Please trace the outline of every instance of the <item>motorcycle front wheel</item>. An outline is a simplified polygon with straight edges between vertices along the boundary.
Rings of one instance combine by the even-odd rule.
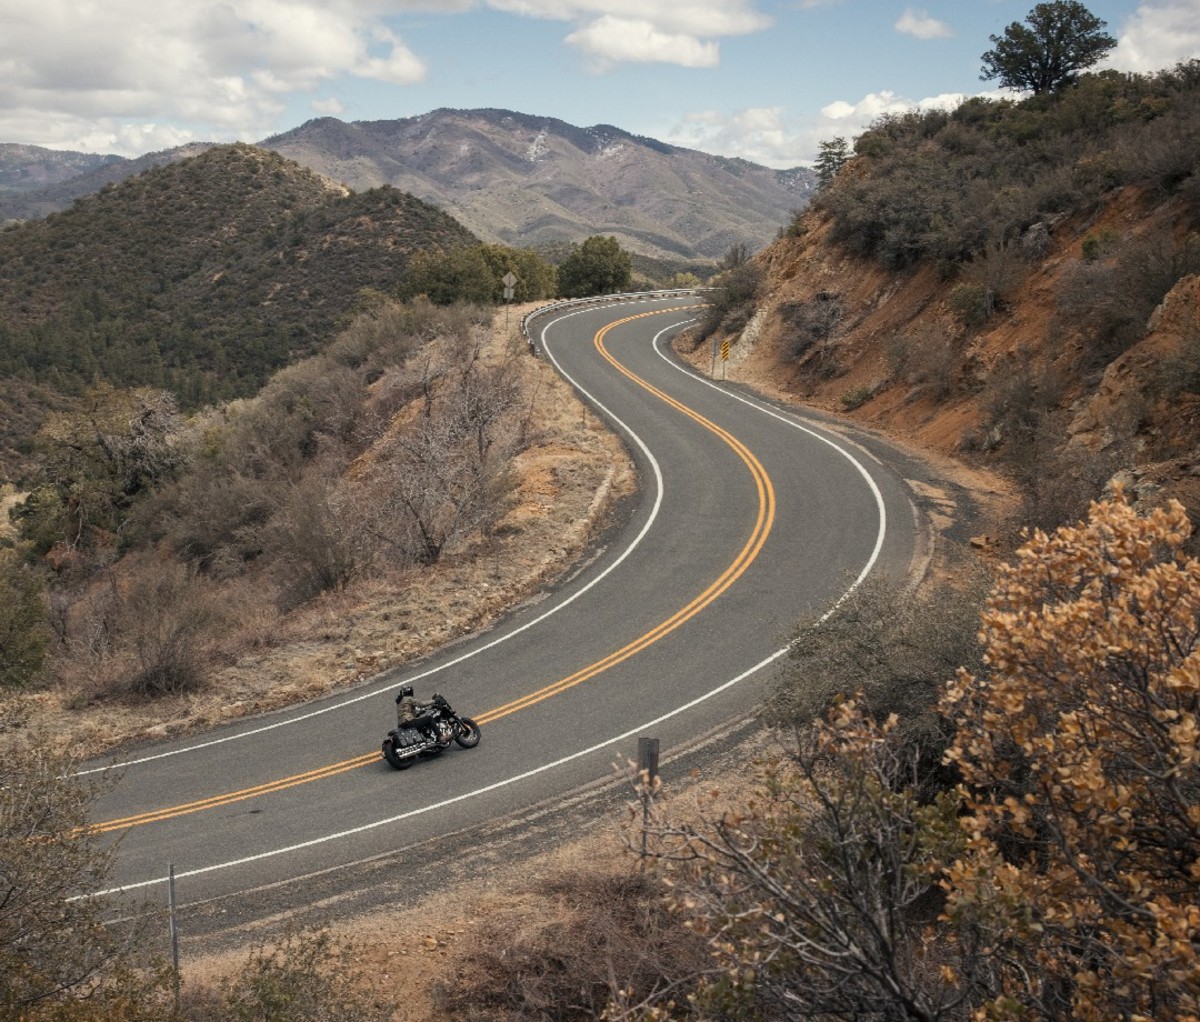
[[[481,737],[480,729],[476,723],[470,718],[460,716],[459,720],[463,730],[455,736],[455,741],[460,747],[469,749],[478,745]]]

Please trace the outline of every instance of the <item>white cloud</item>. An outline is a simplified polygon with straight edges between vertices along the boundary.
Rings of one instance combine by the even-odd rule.
[[[761,30],[771,25],[771,19],[757,11],[748,0],[486,0],[489,7],[509,13],[554,20],[575,21],[583,25],[608,18],[624,21],[642,21],[653,25],[657,30],[674,34],[686,34],[701,38],[745,34]]]
[[[322,116],[331,116],[336,117],[345,112],[345,107],[344,103],[335,97],[331,97],[323,99],[314,99],[311,104],[311,107],[314,112]]]
[[[360,55],[347,69],[352,76],[400,85],[409,84],[423,80],[427,71],[425,63],[403,44],[402,40],[381,25],[371,33],[375,43],[382,46],[382,56],[370,54]]]
[[[1144,73],[1167,69],[1182,61],[1200,56],[1200,0],[1147,0],[1118,28],[1109,24],[1108,31],[1118,39],[1118,44],[1103,66]]]
[[[107,119],[81,137],[79,145],[71,148],[91,152],[141,154],[175,148],[196,140],[190,133],[166,124],[149,123],[141,124],[119,124]]]
[[[965,97],[961,94],[951,94],[918,101],[914,101],[898,95],[888,89],[880,92],[870,93],[853,103],[843,100],[837,100],[820,109],[822,120],[842,127],[842,134],[859,133],[878,118],[888,114],[898,114],[914,110],[936,108],[951,109],[960,104]]]
[[[566,39],[601,67],[616,62],[655,62],[708,69],[719,62],[719,39],[760,31],[772,22],[749,0],[152,0],[105,0],[104,4],[73,0],[4,0],[4,27],[0,34],[0,137],[65,148],[140,154],[148,142],[160,148],[183,141],[256,140],[279,130],[281,113],[309,94],[334,95],[338,82],[355,78],[399,87],[426,79],[427,65],[389,26],[389,19],[405,11],[452,15],[478,7],[570,24]],[[324,110],[337,100],[324,98]]]
[[[950,27],[940,20],[929,16],[926,12],[908,8],[893,26],[898,33],[914,36],[919,39],[951,38],[954,34]]]
[[[772,20],[755,10],[747,0],[487,0],[488,6],[512,14],[544,19],[574,21],[578,27],[565,37],[568,43],[578,46],[602,67],[615,62],[658,62],[690,67],[715,67],[719,62],[718,38],[755,32],[770,26]]]
[[[821,142],[837,137],[851,141],[882,116],[935,109],[954,110],[969,96],[962,93],[949,93],[912,100],[888,91],[867,94],[855,102],[840,100],[829,103],[814,117],[791,116],[781,107],[747,109],[731,113],[710,111],[689,114],[680,122],[662,133],[663,140],[673,144],[721,155],[743,158],[766,166],[782,169],[813,164]],[[1002,95],[995,90],[974,94],[995,99]]]
[[[820,113],[823,122],[837,127],[838,133],[845,136],[856,135],[880,117],[889,114],[899,114],[913,110],[916,106],[913,102],[897,95],[889,90],[870,93],[853,103],[843,100],[836,100],[821,108]]]
[[[616,61],[669,63],[689,67],[713,67],[719,63],[719,52],[716,43],[705,43],[690,35],[672,34],[658,30],[650,22],[605,16],[567,36],[566,41],[579,47],[602,62]]]
[[[663,134],[664,140],[676,145],[716,154],[746,159],[766,166],[787,169],[810,161],[809,151],[817,146],[788,126],[782,106],[746,109],[732,113],[706,111],[690,114]]]
[[[77,3],[72,0],[38,0],[7,12],[0,42],[0,137],[70,148],[135,154],[192,140],[256,140],[276,130],[287,96],[348,76],[395,84],[420,81],[426,67],[383,22],[383,4],[374,0],[232,0],[212,4],[201,0],[105,0],[104,4]]]

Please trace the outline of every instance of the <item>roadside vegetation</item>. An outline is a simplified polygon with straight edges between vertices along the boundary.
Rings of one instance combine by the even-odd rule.
[[[186,418],[166,391],[93,386],[70,411],[51,413],[34,439],[38,469],[12,513],[16,542],[0,553],[0,635],[7,688],[35,689],[48,677],[75,707],[101,700],[177,695],[202,689],[213,672],[256,644],[267,643],[280,617],[320,596],[368,581],[418,571],[485,539],[510,505],[512,459],[529,443],[528,399],[505,361],[482,355],[493,313],[484,307],[438,308],[423,300],[406,305],[383,301],[354,321],[325,352],[282,369],[257,396]]]
[[[1115,186],[1138,185],[1165,195],[1176,194],[1194,211],[1200,203],[1200,185],[1194,172],[1195,137],[1200,117],[1200,63],[1194,62],[1152,75],[1093,72],[1067,88],[1020,101],[967,100],[956,109],[885,116],[854,141],[855,173],[839,172],[814,201],[835,220],[834,240],[890,269],[902,270],[924,261],[935,263],[943,274],[951,275],[1003,259],[1011,246],[1019,267],[1038,255],[1036,225],[1095,203]],[[1003,301],[1004,288],[992,286],[993,297]],[[986,292],[987,280],[974,283]]]
[[[883,117],[847,147],[833,139],[824,153],[822,185],[810,208],[794,220],[782,240],[801,252],[811,238],[873,266],[897,293],[905,289],[911,313],[895,312],[886,327],[863,327],[877,309],[828,278],[786,295],[778,280],[766,280],[752,308],[779,341],[794,390],[823,394],[826,405],[870,419],[908,404],[932,419],[956,409],[964,424],[954,454],[999,470],[1019,486],[1025,502],[1018,521],[1047,529],[1080,517],[1113,474],[1138,462],[1164,462],[1194,448],[1194,433],[1177,410],[1200,394],[1190,370],[1187,299],[1164,301],[1200,271],[1200,62],[1190,61],[1154,74],[1075,71],[1023,100],[970,99],[951,112],[935,110]],[[1105,391],[1116,395],[1087,442],[1081,442],[1079,412]],[[878,344],[884,363],[869,373],[858,363],[866,344]],[[1143,354],[1136,351],[1166,316],[1170,336]],[[1040,7],[1077,16],[1079,5],[1046,4]],[[744,314],[722,329],[733,337],[749,319]],[[767,317],[760,296],[775,291]]]

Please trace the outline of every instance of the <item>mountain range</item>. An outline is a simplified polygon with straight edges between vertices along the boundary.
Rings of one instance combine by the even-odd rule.
[[[502,110],[440,110],[410,118],[349,123],[326,116],[257,143],[357,192],[388,184],[446,211],[482,240],[554,251],[595,234],[613,235],[632,253],[670,261],[715,261],[735,245],[756,250],[771,242],[794,212],[808,202],[816,178],[809,169],[775,170],[741,159],[716,156],[638,136],[608,124],[581,128],[559,120]],[[209,146],[199,143],[134,159],[52,151],[24,145],[0,144],[0,220],[38,219],[117,180],[198,154]]]

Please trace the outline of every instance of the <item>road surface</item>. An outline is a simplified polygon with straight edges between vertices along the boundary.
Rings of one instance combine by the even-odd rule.
[[[630,299],[551,312],[534,323],[539,350],[623,436],[638,465],[641,495],[636,508],[598,556],[568,582],[517,610],[500,625],[406,672],[397,671],[334,697],[147,749],[119,763],[119,781],[95,807],[93,824],[120,841],[112,889],[161,902],[169,864],[173,865],[179,904],[237,898],[268,888],[287,894],[289,883],[375,860],[559,797],[613,772],[612,764],[635,756],[638,736],[658,737],[664,758],[699,734],[752,711],[771,683],[798,619],[825,613],[872,570],[903,577],[922,543],[911,497],[900,475],[865,448],[732,386],[698,377],[667,354],[669,337],[697,316],[697,297]],[[406,680],[423,696],[437,690],[482,726],[482,743],[396,772],[379,757],[380,742],[394,719],[393,693]]]

